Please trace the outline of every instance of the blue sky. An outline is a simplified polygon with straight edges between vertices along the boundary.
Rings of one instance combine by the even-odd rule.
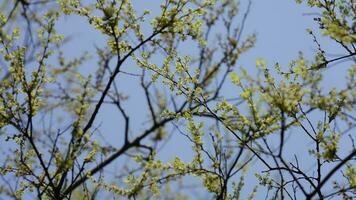
[[[288,65],[290,61],[298,56],[298,52],[302,51],[307,58],[312,59],[317,47],[313,42],[312,38],[306,31],[307,27],[317,31],[318,25],[313,21],[314,11],[304,5],[298,5],[292,0],[252,0],[252,5],[245,28],[245,35],[253,33],[257,33],[257,42],[255,47],[246,53],[242,55],[236,65],[242,66],[250,71],[254,71],[255,61],[258,58],[264,58],[270,66],[277,62],[284,66]],[[95,57],[95,45],[101,47],[105,47],[106,43],[106,38],[88,24],[86,19],[79,17],[69,16],[63,18],[59,21],[57,31],[67,36],[72,36],[72,40],[64,46],[64,54],[70,58],[76,57],[87,51]],[[119,73],[117,87],[131,98],[123,104],[131,117],[132,126],[131,128],[137,132],[143,130],[145,121],[148,115],[146,112],[146,104],[143,100],[142,89],[138,87],[139,79]],[[101,110],[95,124],[100,126],[100,136],[111,144],[118,147],[122,144],[122,134],[123,120],[116,110],[111,106],[104,106]],[[160,158],[165,161],[170,161],[176,156],[182,157],[184,161],[189,161],[191,156],[191,148],[186,138],[178,134],[174,134],[170,141],[166,145],[164,151],[159,154]],[[342,86],[343,82],[345,68],[333,68],[324,73],[329,78],[324,83],[323,87],[328,88]],[[289,147],[291,151],[286,153],[297,153],[304,156],[307,153],[305,148],[301,148],[301,145],[308,145],[301,142],[303,140],[297,135],[293,135],[289,140]],[[145,0],[133,0],[136,7],[139,10],[147,9],[157,11],[158,5],[161,1]],[[324,48],[329,50],[330,53],[337,54],[340,50],[336,45],[317,34]],[[87,74],[95,71],[97,64],[95,58],[80,68],[82,72]],[[124,65],[124,70],[130,72],[138,72],[140,71],[131,61]],[[239,92],[235,92],[235,88],[227,88],[226,93],[230,96],[237,96]],[[247,177],[247,183],[255,183],[255,178],[252,172]],[[247,0],[241,0],[241,16],[245,10],[247,4]],[[251,192],[252,186],[248,185],[245,190]],[[252,169],[259,169],[259,166],[252,166]],[[57,128],[63,128],[63,124],[59,124]],[[313,166],[313,163],[306,163],[307,166]],[[124,161],[119,159],[117,163]],[[109,169],[114,170],[113,165]]]
[[[270,66],[277,62],[284,66],[288,65],[290,61],[298,56],[298,52],[302,51],[307,58],[312,59],[316,49],[311,37],[306,31],[307,28],[312,28],[317,31],[317,26],[313,19],[312,10],[304,5],[298,5],[292,0],[253,0],[251,10],[246,25],[245,34],[257,33],[257,43],[255,47],[248,52],[242,55],[237,65],[253,70],[257,58],[265,58]],[[95,30],[88,26],[85,19],[77,17],[68,17],[61,21],[59,30],[67,35],[74,35],[73,40],[65,46],[65,54],[72,56],[79,55],[78,52],[87,51],[91,53],[95,53],[94,45],[105,46],[105,38],[100,36]],[[119,75],[119,80],[118,88],[128,92],[131,98],[124,104],[127,108],[133,122],[143,123],[147,114],[142,112],[146,105],[142,101],[142,91],[137,92],[137,81],[130,77],[123,75]],[[109,107],[104,107],[101,111],[97,119],[96,124],[101,124],[101,132],[106,140],[115,145],[119,139],[118,134],[122,123],[121,119],[118,115],[116,110]],[[190,149],[183,136],[173,136],[173,139],[167,144],[168,148],[160,155],[163,160],[171,160],[174,156],[189,157]],[[332,69],[325,73],[333,76],[333,78],[328,80],[326,87],[340,86],[340,80],[344,74],[343,70]],[[143,0],[139,3],[135,2],[139,9],[151,9],[156,5],[149,0]],[[333,44],[320,37],[324,47],[334,53],[338,53],[339,49]],[[290,148],[302,154],[307,152],[301,152],[297,137],[291,137],[292,142]],[[90,62],[82,69],[90,71],[96,67],[96,62]],[[133,72],[138,71],[131,62],[124,68],[128,71]],[[241,1],[241,12],[244,12],[247,1]],[[253,174],[250,174],[247,180],[254,179]],[[134,130],[140,130],[140,128],[135,127]]]

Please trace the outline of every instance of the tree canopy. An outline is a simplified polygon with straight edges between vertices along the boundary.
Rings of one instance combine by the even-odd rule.
[[[270,65],[267,58],[258,58],[254,64],[243,68],[239,62],[240,56],[255,46],[257,35],[245,31],[248,15],[253,6],[250,1],[224,0],[165,0],[157,1],[105,0],[90,1],[68,0],[5,0],[0,3],[0,149],[0,199],[216,199],[220,200],[249,199],[356,199],[355,135],[356,67],[356,4],[354,0],[296,0],[295,7],[304,4],[309,7],[317,27],[306,30],[316,50],[313,59],[307,59],[302,52],[286,66],[277,63]],[[81,52],[70,50],[65,46],[82,37],[63,34],[59,24],[66,20],[67,28],[76,29],[74,17],[105,39],[105,43],[93,44],[91,50]],[[326,72],[335,67],[345,76],[338,87],[326,84],[334,77]],[[324,44],[332,44],[339,49],[337,56],[332,49],[324,48]]]

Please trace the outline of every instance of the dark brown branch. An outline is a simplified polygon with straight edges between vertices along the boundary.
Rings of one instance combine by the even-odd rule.
[[[356,156],[356,151],[354,148],[353,151],[340,162],[331,170],[328,173],[325,177],[320,183],[315,190],[306,196],[306,200],[311,200],[313,196],[317,193],[321,191],[321,189],[326,183],[338,170],[355,156]]]

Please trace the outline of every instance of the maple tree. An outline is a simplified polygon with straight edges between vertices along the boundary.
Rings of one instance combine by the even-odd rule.
[[[199,193],[214,199],[254,199],[262,197],[268,199],[322,199],[333,198],[354,199],[356,191],[356,178],[354,132],[356,124],[355,110],[356,34],[355,25],[356,5],[354,0],[297,0],[297,4],[304,3],[319,13],[314,19],[320,29],[308,31],[317,49],[314,60],[308,60],[301,54],[287,66],[269,66],[264,59],[256,59],[257,75],[236,64],[242,54],[254,47],[257,35],[243,32],[252,2],[246,0],[246,10],[240,10],[237,0],[170,0],[154,1],[157,10],[141,10],[134,0],[99,0],[95,1],[55,0],[5,0],[0,5],[0,58],[1,68],[0,91],[0,134],[1,140],[0,199],[89,199],[116,198],[139,199],[188,199],[190,183],[196,183]],[[79,57],[66,56],[65,45],[75,39],[60,33],[57,23],[65,17],[79,17],[106,39],[106,45],[93,46],[94,52],[81,52]],[[166,161],[160,158],[160,153],[183,147],[166,145],[176,135],[191,147],[191,154],[184,157],[175,156]],[[323,80],[332,78],[325,75],[331,66],[344,68],[345,73],[342,87],[322,88]],[[109,119],[102,116],[104,107],[114,111],[120,128],[108,131],[117,138],[107,143],[107,129],[101,128],[101,121]],[[319,33],[342,49],[342,55],[332,56],[319,42]],[[288,137],[297,134],[308,152],[301,157],[291,146]],[[144,108],[140,114],[145,119],[143,124],[128,109],[135,106]],[[141,93],[141,99],[133,100],[127,93]],[[136,83],[137,88],[127,87],[127,78]],[[225,90],[234,90],[235,98],[228,98]],[[246,178],[247,173],[255,174],[256,182]],[[80,67],[96,65],[88,71]]]

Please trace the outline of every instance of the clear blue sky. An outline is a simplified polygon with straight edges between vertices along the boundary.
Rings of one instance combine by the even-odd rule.
[[[311,59],[316,51],[316,46],[313,44],[311,36],[307,34],[306,29],[311,27],[316,29],[317,25],[313,21],[312,10],[308,9],[302,5],[298,5],[292,0],[253,0],[250,14],[247,21],[245,33],[257,33],[257,43],[255,47],[247,53],[242,56],[237,65],[247,68],[254,68],[256,58],[265,58],[271,66],[276,62],[286,66],[290,61],[298,56],[298,52],[302,51],[306,57]],[[79,55],[78,52],[88,51],[94,53],[94,44],[103,47],[105,44],[105,38],[101,37],[98,33],[88,26],[85,20],[77,17],[70,17],[60,22],[61,32],[75,36],[72,41],[66,45],[66,49],[65,53],[70,56]],[[148,114],[141,112],[145,107],[145,102],[142,102],[142,91],[137,92],[137,80],[133,80],[133,78],[122,75],[118,78],[122,84],[118,84],[118,88],[130,95],[130,99],[124,104],[129,111],[133,123],[138,122],[140,125]],[[115,109],[108,107],[104,107],[101,111],[96,124],[101,124],[101,131],[105,138],[114,145],[119,138],[120,132],[115,130],[121,130],[122,122]],[[175,155],[187,158],[191,148],[186,143],[186,139],[179,135],[173,137],[166,147],[166,151],[160,155],[165,160],[171,160]],[[342,78],[343,72],[339,70],[331,70],[327,73],[334,75],[335,79],[329,79],[328,84],[324,87],[336,86],[340,83],[338,78]],[[154,4],[152,0],[140,0],[139,9],[151,8]],[[325,43],[324,47],[334,53],[338,53],[338,49],[330,43]],[[291,140],[296,140],[291,143],[291,148],[297,151],[299,147],[298,138],[292,137]],[[124,66],[124,70],[132,72],[136,72],[135,66],[131,63],[132,66]],[[96,67],[96,63],[92,62],[85,66],[90,71]],[[241,1],[241,12],[244,12],[247,1]],[[247,180],[255,179],[252,174]],[[134,130],[140,130],[140,127],[135,127]]]

